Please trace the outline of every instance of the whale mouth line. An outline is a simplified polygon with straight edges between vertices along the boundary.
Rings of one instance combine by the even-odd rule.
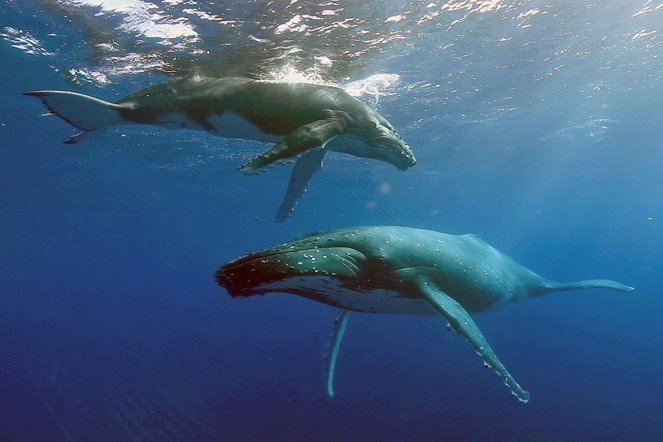
[[[354,133],[347,133],[339,135],[337,141],[329,145],[329,149],[361,158],[373,159],[385,162],[391,164],[400,170],[406,170],[412,167],[416,164],[416,160],[408,145],[401,140],[390,136],[368,136],[359,132]]]
[[[393,272],[396,273],[403,271],[418,270],[430,270],[437,271],[441,270],[439,268],[435,266],[419,264],[420,265],[415,265],[399,267],[394,269]]]
[[[250,296],[262,294],[273,291],[274,284],[279,285],[287,280],[304,281],[309,279],[326,278],[330,280],[344,281],[361,277],[366,256],[354,248],[341,246],[335,247],[298,247],[291,245],[287,245],[285,250],[270,250],[266,252],[248,255],[235,261],[227,263],[215,273],[215,279],[218,284],[226,289],[231,296]]]
[[[249,254],[241,256],[229,262],[225,265],[226,269],[248,264],[254,261],[262,259],[269,259],[281,255],[286,255],[290,253],[313,252],[317,250],[323,251],[328,248],[326,247],[303,245],[300,247],[293,245],[283,244],[289,248],[285,249],[282,249],[278,246],[262,251],[259,255],[255,254]],[[351,249],[360,253],[362,253],[355,249]],[[343,247],[349,249],[352,247]]]

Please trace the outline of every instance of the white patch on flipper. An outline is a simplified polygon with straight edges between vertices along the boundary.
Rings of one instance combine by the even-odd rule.
[[[402,297],[398,292],[381,289],[376,289],[368,291],[354,291],[342,286],[338,280],[327,276],[303,276],[294,277],[257,286],[260,291],[288,293],[295,291],[307,291],[311,293],[311,298],[335,306],[359,312],[407,314],[431,316],[438,314],[430,305],[428,301],[422,299]]]
[[[207,118],[207,124],[211,126],[216,135],[227,138],[250,140],[273,143],[281,141],[284,137],[263,132],[263,131],[250,121],[235,113],[227,111],[220,115],[213,115]]]

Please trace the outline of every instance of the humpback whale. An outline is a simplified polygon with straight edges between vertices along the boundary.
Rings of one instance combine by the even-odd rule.
[[[333,374],[350,311],[443,316],[453,330],[462,336],[482,358],[486,366],[493,368],[518,400],[528,402],[529,394],[516,381],[501,362],[470,315],[499,308],[511,303],[559,291],[594,288],[631,292],[633,288],[611,280],[599,279],[570,282],[557,282],[546,279],[517,263],[475,235],[454,235],[413,228],[392,226],[350,228],[314,232],[285,243],[232,260],[220,268],[215,275],[216,280],[232,297],[245,297],[275,292],[294,294],[341,309],[336,321],[326,357],[327,391],[330,397],[334,395]]]
[[[304,192],[313,174],[321,167],[325,153],[329,150],[388,162],[403,171],[416,164],[416,160],[408,145],[382,115],[362,102],[336,87],[307,83],[292,83],[256,80],[236,77],[210,78],[196,76],[189,78],[179,78],[149,87],[127,96],[114,103],[75,92],[51,90],[30,91],[24,94],[39,98],[51,112],[82,131],[66,140],[68,144],[80,142],[96,131],[119,124],[148,124],[177,129],[198,129],[221,137],[275,143],[271,148],[242,165],[239,169],[244,174],[255,174],[274,164],[296,160],[286,194],[276,217],[277,222],[284,221],[291,213],[297,200]]]

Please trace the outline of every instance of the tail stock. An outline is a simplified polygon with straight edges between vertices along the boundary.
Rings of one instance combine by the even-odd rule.
[[[130,109],[127,105],[120,105],[102,100],[91,96],[69,91],[32,91],[23,93],[24,95],[37,97],[42,101],[49,111],[73,126],[84,131],[83,133],[69,138],[65,143],[75,143],[84,139],[87,132],[126,122],[121,112]]]

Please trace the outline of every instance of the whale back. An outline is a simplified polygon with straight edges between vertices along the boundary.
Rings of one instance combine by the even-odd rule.
[[[473,234],[455,235],[420,229],[396,226],[387,226],[379,228],[363,228],[355,229],[358,245],[365,255],[381,262],[389,262],[390,271],[398,278],[410,279],[417,275],[425,274],[431,278],[439,288],[462,305],[469,311],[474,312],[496,309],[510,302],[528,298],[532,293],[547,285],[549,281],[518,263],[493,247],[480,237]]]
[[[327,118],[324,109],[341,109],[357,120],[366,120],[365,113],[377,113],[355,98],[338,88],[306,83],[289,83],[262,81],[238,77],[219,78],[197,77],[175,79],[146,88],[121,99],[118,104],[131,104],[134,110],[131,117],[141,123],[153,124],[160,113],[175,112],[184,112],[189,118],[203,124],[210,115],[220,115],[226,112],[232,112],[253,123],[265,133],[277,135],[285,135],[306,124]]]
[[[423,274],[429,276],[439,289],[457,301],[469,312],[477,312],[498,309],[510,303],[561,291],[596,288],[627,292],[634,291],[632,287],[607,279],[596,279],[567,282],[559,282],[547,279],[520,264],[492,246],[479,236],[474,234],[452,235],[426,230],[401,227],[388,227],[389,236],[395,238],[402,237],[400,250],[392,254],[392,261],[404,270],[396,271],[399,275],[410,274],[411,277]]]

